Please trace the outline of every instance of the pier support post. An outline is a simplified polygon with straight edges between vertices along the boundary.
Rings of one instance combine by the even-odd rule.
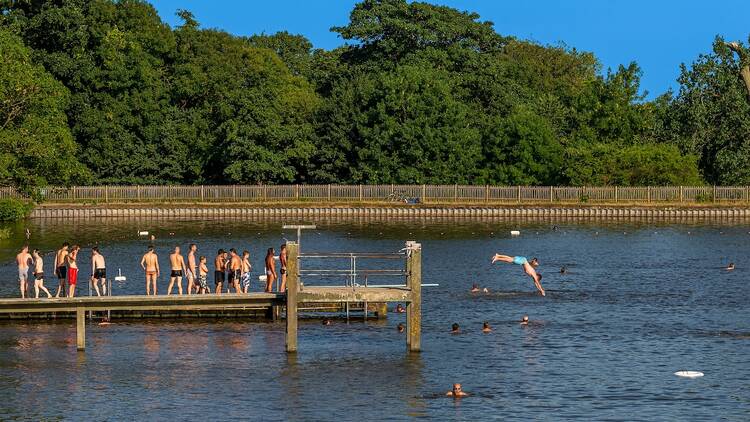
[[[81,308],[76,308],[76,328],[77,340],[77,350],[81,351],[85,350],[85,310]]]
[[[297,294],[299,290],[299,267],[298,263],[299,253],[299,248],[297,242],[287,242],[287,280],[286,303],[286,351],[289,353],[295,353],[297,349],[298,313],[297,309],[298,305],[297,298]]]
[[[413,352],[419,352],[421,349],[421,254],[421,244],[412,241],[406,243],[407,255],[407,286],[410,290],[410,300],[407,306],[407,343],[408,351]]]
[[[383,303],[379,303],[373,304],[375,308],[377,316],[377,319],[386,319],[387,317],[387,303],[385,302],[381,302]]]

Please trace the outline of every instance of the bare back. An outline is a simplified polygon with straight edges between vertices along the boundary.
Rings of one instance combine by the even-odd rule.
[[[155,272],[157,269],[157,255],[151,252],[146,254],[143,257],[143,261],[147,272]]]
[[[65,264],[67,255],[68,255],[69,251],[65,249],[61,249],[56,252],[56,260],[57,266],[62,266]]]
[[[170,255],[170,257],[171,269],[176,271],[179,270],[183,270],[184,268],[184,259],[182,255],[175,253],[174,253]]]
[[[43,273],[43,260],[41,256],[38,257],[38,258],[34,260],[34,273]]]
[[[230,264],[230,268],[233,272],[234,271],[240,270],[241,266],[241,259],[239,256],[235,255],[231,258]]]
[[[31,260],[31,255],[27,252],[22,252],[18,254],[17,253],[16,259],[18,266],[19,269],[23,269],[25,268],[27,269],[29,265],[29,261]]]
[[[271,271],[271,272],[275,273],[275,261],[273,255],[268,255],[265,260],[265,264],[267,271]]]
[[[189,268],[191,272],[195,270],[196,266],[196,264],[195,255],[193,251],[190,251],[188,255],[188,268]]]
[[[92,266],[94,270],[100,269],[104,269],[106,268],[105,264],[105,260],[103,256],[100,254],[98,254],[92,257]]]

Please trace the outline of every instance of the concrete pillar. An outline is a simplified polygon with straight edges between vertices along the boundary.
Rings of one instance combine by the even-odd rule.
[[[299,281],[298,260],[299,250],[297,242],[287,242],[287,281],[286,304],[286,351],[289,353],[296,353],[297,349],[298,314],[297,309],[297,294],[299,290]]]
[[[386,319],[387,317],[388,310],[387,309],[387,303],[383,302],[384,303],[377,303],[373,304],[375,308],[375,311],[377,315],[377,319]]]
[[[76,325],[77,331],[76,329],[77,339],[77,350],[81,351],[85,350],[85,311],[81,308],[77,308],[76,313]]]
[[[419,352],[421,349],[421,255],[421,244],[414,242],[407,242],[407,286],[410,290],[410,301],[407,305],[407,341],[408,351],[413,352]]]

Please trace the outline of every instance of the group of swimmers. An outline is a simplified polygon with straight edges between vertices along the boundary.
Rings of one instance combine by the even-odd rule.
[[[187,294],[201,294],[212,293],[208,281],[209,270],[206,256],[197,257],[197,244],[191,244],[188,249],[187,260],[182,256],[180,246],[175,246],[169,257],[171,269],[167,294],[171,294],[176,284],[178,294],[183,295],[183,277],[187,277]],[[221,294],[226,286],[227,293],[234,289],[235,293],[249,293],[251,278],[250,252],[245,249],[240,257],[236,249],[232,248],[227,251],[219,249],[214,260],[214,293]],[[53,267],[55,276],[58,280],[58,286],[54,297],[74,297],[78,279],[80,246],[64,242],[56,252]],[[25,244],[16,256],[20,292],[21,298],[30,298],[29,270],[33,267],[34,285],[34,297],[39,298],[40,291],[46,293],[48,298],[53,298],[52,294],[44,285],[44,262],[42,254],[38,249],[34,249],[29,254],[29,247]],[[280,279],[279,292],[286,292],[286,280],[287,258],[286,245],[282,245],[279,252],[280,270],[276,271],[275,252],[273,248],[268,248],[265,260],[265,292],[272,292],[274,284]],[[157,281],[161,273],[155,247],[151,244],[139,263],[145,273],[147,295],[157,295]],[[105,258],[98,247],[93,247],[91,257],[91,284],[97,296],[106,295],[107,291]]]
[[[183,294],[183,277],[187,277],[187,294],[204,294],[211,293],[211,288],[208,283],[209,270],[206,256],[197,256],[197,244],[191,244],[188,249],[187,264],[181,253],[180,247],[176,245],[169,256],[170,264],[170,275],[167,295],[171,294],[176,284],[179,296]],[[250,262],[250,251],[244,250],[241,256],[235,248],[227,250],[219,249],[214,259],[214,292],[221,295],[226,286],[226,293],[231,293],[232,289],[237,293],[248,293],[250,288],[252,266]],[[286,286],[287,252],[285,244],[280,247],[279,259],[280,263],[280,272],[276,272],[275,253],[274,248],[268,248],[264,262],[265,266],[265,292],[272,292],[274,284],[280,278],[279,292],[286,292]],[[152,244],[141,259],[140,264],[145,273],[146,285],[146,295],[157,295],[157,280],[161,273],[158,261],[158,257]]]
[[[71,245],[65,241],[60,249],[56,251],[53,266],[55,275],[58,280],[58,286],[54,297],[74,297],[78,278],[80,245]],[[21,298],[31,297],[28,291],[31,287],[29,281],[29,269],[33,266],[34,285],[34,297],[38,299],[40,291],[46,293],[49,299],[53,296],[44,285],[45,274],[44,269],[44,260],[42,254],[38,249],[33,249],[30,254],[28,245],[24,245],[16,256],[16,260],[18,271],[18,278]],[[97,295],[106,295],[107,288],[106,281],[106,268],[104,258],[96,246],[92,249],[91,266],[91,281]]]

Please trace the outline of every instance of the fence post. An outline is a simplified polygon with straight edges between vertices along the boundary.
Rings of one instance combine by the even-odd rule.
[[[485,202],[489,202],[489,184],[485,185]]]
[[[331,184],[328,184],[327,189],[327,193],[329,203],[331,200]]]
[[[141,192],[140,185],[136,185],[136,191],[137,201],[140,202],[141,200]]]
[[[359,184],[359,202],[362,202],[363,200],[363,188],[362,184]]]
[[[650,203],[651,201],[651,186],[647,186],[647,202]]]
[[[236,200],[236,185],[232,185],[232,199],[235,200]]]
[[[554,187],[552,186],[550,186],[549,195],[550,193],[550,201],[551,203],[554,202]]]
[[[619,198],[618,197],[618,185],[614,186],[614,199],[615,203],[617,203]]]
[[[108,202],[108,185],[105,185],[104,188],[105,203]]]
[[[684,188],[683,186],[679,186],[679,199],[680,203],[684,202]]]
[[[422,186],[422,197],[421,201],[424,202],[426,202],[426,186],[424,183]]]
[[[204,185],[201,185],[200,188],[200,196],[201,202],[204,202],[205,200]]]
[[[713,187],[713,201],[714,203],[717,202],[717,187],[715,184]]]
[[[458,202],[458,195],[457,184],[454,184],[454,202]]]
[[[517,186],[517,199],[518,203],[521,203],[521,185]]]

